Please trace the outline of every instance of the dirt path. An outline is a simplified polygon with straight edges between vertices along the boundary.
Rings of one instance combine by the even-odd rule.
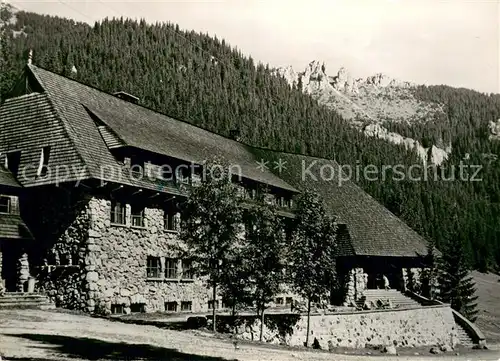
[[[237,351],[230,342],[209,337],[198,335],[194,332],[181,332],[161,329],[151,326],[130,325],[86,316],[66,313],[30,310],[13,310],[11,311],[0,311],[0,355],[6,360],[64,360],[68,359],[79,360],[159,360],[192,361],[254,360],[258,361],[305,360],[311,361],[322,360],[385,360],[387,356],[362,356],[340,355],[330,353],[283,349],[252,345],[242,345]],[[500,360],[500,351],[489,351],[469,355],[426,357],[419,356],[401,357],[389,357],[393,360],[496,360]]]

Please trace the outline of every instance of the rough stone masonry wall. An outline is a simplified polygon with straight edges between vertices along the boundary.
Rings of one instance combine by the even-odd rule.
[[[310,324],[310,343],[316,338],[322,349],[328,349],[332,347],[343,347],[362,348],[368,345],[394,345],[398,347],[412,347],[438,345],[456,345],[458,340],[451,308],[443,306],[408,310],[360,312],[316,315],[311,315]],[[294,326],[289,329],[290,334],[278,331],[279,318],[287,315],[269,315],[268,318],[274,320],[265,322],[264,333],[264,341],[275,344],[284,344],[292,346],[302,346],[306,338],[307,322],[307,316],[303,315]],[[240,338],[249,340],[259,339],[260,321],[256,320],[252,325],[243,325],[239,328]]]
[[[76,188],[71,190],[54,187],[28,195],[26,205],[21,209],[29,209],[26,219],[30,228],[35,234],[36,241],[28,253],[28,258],[30,270],[37,278],[36,290],[45,291],[51,299],[59,307],[74,309],[86,309],[88,298],[85,265],[86,242],[89,230],[89,216],[88,207],[89,197]]]
[[[212,292],[200,279],[179,281],[157,280],[150,280],[146,278],[147,257],[175,257],[175,245],[179,243],[177,234],[164,231],[163,210],[152,208],[145,208],[145,227],[137,228],[130,226],[130,218],[125,226],[112,225],[110,221],[111,202],[105,199],[93,198],[89,203],[92,220],[92,224],[87,243],[88,254],[85,262],[87,271],[86,279],[91,293],[88,304],[88,311],[110,312],[112,304],[124,305],[125,312],[130,312],[130,304],[135,303],[145,303],[145,312],[160,311],[165,311],[165,302],[177,302],[179,311],[182,301],[192,301],[192,312],[203,311],[208,311],[208,301],[212,299]],[[127,218],[129,218],[131,209],[127,208]]]
[[[345,290],[346,290],[344,306],[354,306],[357,300],[362,297],[367,286],[367,279],[364,273],[363,268],[355,268],[350,270],[346,276],[347,277]]]

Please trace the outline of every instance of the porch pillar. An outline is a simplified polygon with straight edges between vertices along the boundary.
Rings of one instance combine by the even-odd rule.
[[[1,247],[0,248],[0,297],[5,291],[5,282],[2,275],[2,270],[3,266],[2,265],[3,259],[3,255]]]
[[[26,287],[27,287],[27,282],[30,277],[29,265],[28,254],[26,253],[22,253],[22,254],[18,260],[17,265],[17,272],[18,276],[17,287],[18,292],[24,292]]]

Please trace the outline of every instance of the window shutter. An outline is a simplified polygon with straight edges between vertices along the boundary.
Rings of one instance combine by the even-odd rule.
[[[10,213],[13,214],[19,215],[20,214],[19,209],[19,203],[18,198],[17,196],[14,196],[10,197]]]
[[[44,162],[45,162],[44,158],[44,154],[43,149],[40,154],[39,166],[38,167],[37,172],[37,176],[41,176],[43,168]]]
[[[177,231],[181,230],[180,229],[180,214],[178,211],[174,216],[174,229]]]

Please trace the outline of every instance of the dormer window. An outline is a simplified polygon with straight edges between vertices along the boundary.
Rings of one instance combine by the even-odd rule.
[[[163,174],[162,167],[158,165],[150,163],[149,161],[144,163],[144,174],[148,179],[152,180],[159,179],[163,179]]]
[[[0,213],[10,214],[11,212],[11,201],[10,197],[4,196],[0,196]]]
[[[18,172],[20,163],[21,155],[21,151],[16,151],[14,152],[10,152],[6,154],[4,166],[7,169],[13,174],[16,176]]]
[[[48,165],[50,153],[50,146],[47,146],[42,148],[40,156],[40,160],[39,165],[37,172],[37,176],[41,177],[45,177],[48,173]]]

